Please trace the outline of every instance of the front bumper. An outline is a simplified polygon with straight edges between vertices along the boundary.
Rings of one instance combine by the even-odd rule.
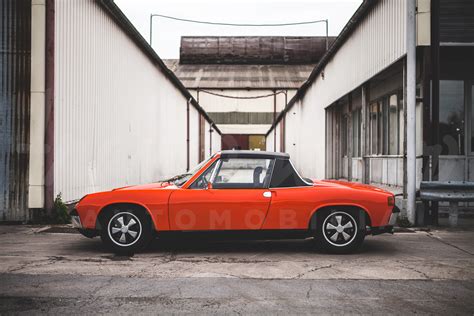
[[[75,228],[82,229],[83,227],[81,221],[81,220],[78,213],[76,209],[73,209],[70,213],[71,220],[73,228]]]

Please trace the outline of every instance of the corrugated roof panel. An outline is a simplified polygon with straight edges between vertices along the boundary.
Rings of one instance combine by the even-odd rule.
[[[186,88],[217,88],[222,89],[231,88],[295,88],[299,88],[304,81],[308,78],[315,64],[301,65],[227,65],[205,64],[199,65],[183,64],[179,64],[177,60],[163,60],[170,70],[175,72],[176,76],[182,81]]]

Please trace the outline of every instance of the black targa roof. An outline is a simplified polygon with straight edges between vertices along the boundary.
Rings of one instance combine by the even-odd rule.
[[[290,158],[289,154],[285,153],[275,152],[262,151],[242,150],[224,150],[222,151],[221,152],[221,158],[252,158],[273,159],[275,158],[280,159],[284,159],[288,160]]]

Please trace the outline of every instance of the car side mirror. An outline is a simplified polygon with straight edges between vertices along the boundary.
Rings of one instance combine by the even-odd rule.
[[[207,187],[208,191],[210,189],[212,189],[212,183],[211,182],[207,182]]]

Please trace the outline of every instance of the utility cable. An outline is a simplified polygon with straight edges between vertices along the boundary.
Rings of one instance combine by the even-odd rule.
[[[204,93],[220,97],[234,99],[257,99],[269,97],[280,94],[286,94],[286,92],[284,91],[278,91],[274,93],[264,95],[254,96],[231,96],[217,93],[205,90],[199,90],[200,93]]]
[[[258,24],[236,23],[213,22],[207,21],[203,21],[188,19],[181,18],[158,14],[153,14],[150,16],[155,16],[167,19],[191,23],[205,24],[212,25],[232,26],[243,27],[278,27],[289,26],[302,25],[319,23],[328,21],[325,19],[321,20],[303,21],[299,22],[279,23]]]

